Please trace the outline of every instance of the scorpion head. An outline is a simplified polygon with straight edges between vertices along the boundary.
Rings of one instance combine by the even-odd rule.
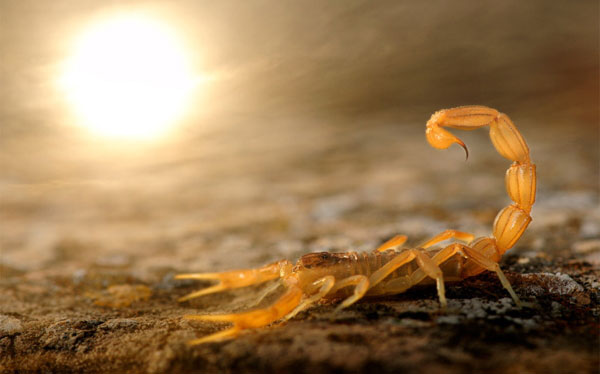
[[[325,276],[330,275],[337,276],[339,272],[346,268],[350,261],[347,253],[339,253],[319,252],[317,253],[310,253],[303,256],[299,259],[294,267],[293,272],[300,282],[302,284],[309,284]]]
[[[337,264],[341,261],[340,257],[335,254],[327,252],[319,252],[317,253],[310,253],[303,256],[297,261],[296,267],[305,269],[309,269],[328,268]]]

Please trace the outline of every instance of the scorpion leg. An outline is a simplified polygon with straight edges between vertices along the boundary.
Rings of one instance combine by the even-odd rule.
[[[446,230],[442,232],[431,238],[419,246],[421,248],[428,248],[442,241],[454,238],[469,243],[474,239],[474,235],[469,233],[455,230]]]
[[[231,338],[237,336],[242,330],[261,327],[269,324],[284,317],[300,304],[303,293],[299,287],[295,286],[291,286],[274,304],[268,307],[247,312],[218,315],[187,315],[183,318],[194,320],[217,322],[231,322],[233,326],[220,332],[197,339],[189,341],[188,344],[195,345],[213,341],[218,341]]]
[[[355,285],[353,295],[344,300],[342,303],[337,306],[334,312],[336,313],[345,308],[351,305],[360,299],[365,295],[369,288],[369,280],[366,276],[362,275],[355,275],[341,280],[337,282],[331,292],[333,293],[345,287]]]
[[[468,243],[472,242],[474,238],[474,235],[466,232],[448,229],[436,235],[420,245],[418,246],[425,249],[443,241],[454,238],[464,241]],[[409,276],[410,282],[408,287],[406,285],[407,281],[400,282],[399,286],[403,291],[410,287],[412,285],[417,284],[427,276],[422,269],[417,269]],[[438,266],[445,262],[445,261],[456,253],[455,251],[448,251],[448,249],[452,250],[453,246],[449,246],[434,255],[433,260]]]
[[[503,286],[509,293],[513,299],[516,305],[520,308],[522,304],[515,292],[496,261],[488,258],[473,248],[461,244],[455,243],[444,248],[435,255],[434,255],[432,260],[437,264],[441,264],[456,254],[459,254],[471,261],[476,265],[488,270],[496,272]],[[414,272],[410,276],[412,284],[417,284],[426,276],[420,268],[419,269]],[[465,268],[469,265],[466,263]]]
[[[383,252],[391,248],[398,247],[405,243],[407,239],[407,235],[397,235],[395,236],[384,243],[376,249],[375,248],[374,252]]]
[[[438,265],[425,253],[417,249],[410,249],[400,254],[371,275],[369,280],[372,288],[382,281],[394,271],[403,265],[415,259],[419,268],[423,270],[428,276],[436,280],[438,295],[442,308],[445,309],[447,304],[445,293],[445,289],[442,272]],[[383,288],[387,294],[387,291],[384,284]]]
[[[208,294],[219,292],[224,290],[244,287],[274,279],[279,278],[282,265],[285,265],[286,261],[280,261],[265,266],[261,268],[257,269],[237,270],[218,273],[201,273],[179,274],[175,276],[175,279],[196,279],[217,280],[219,283],[210,287],[191,293],[180,298],[179,301],[184,301],[199,297]]]
[[[510,283],[499,266],[498,262],[492,260],[482,255],[482,254],[470,247],[461,245],[464,255],[472,261],[487,270],[496,272],[499,279],[504,288],[508,291],[518,308],[522,308],[522,304],[519,298],[514,291]]]
[[[385,293],[387,294],[403,292],[422,281],[427,275],[423,269],[419,268],[414,271],[413,273],[408,276],[393,279],[386,283],[385,288]],[[460,252],[453,244],[444,248],[434,255],[431,259],[434,263],[438,267],[455,254]]]
[[[288,314],[284,316],[283,320],[288,320],[292,318],[300,312],[304,310],[316,302],[321,299],[331,291],[334,286],[335,282],[335,277],[330,275],[319,279],[312,284],[313,288],[317,288],[318,286],[317,292],[313,294],[304,300],[293,310]]]

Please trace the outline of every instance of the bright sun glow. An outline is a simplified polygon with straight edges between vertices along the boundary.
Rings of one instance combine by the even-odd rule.
[[[152,138],[164,133],[181,117],[196,81],[189,68],[187,59],[181,47],[164,25],[150,19],[130,16],[111,19],[94,26],[82,35],[75,46],[74,53],[68,61],[61,82],[69,101],[78,115],[80,123],[95,133],[107,136],[126,138]]]

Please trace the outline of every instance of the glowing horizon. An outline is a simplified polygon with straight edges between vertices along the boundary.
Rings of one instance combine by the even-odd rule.
[[[152,19],[138,16],[117,16],[91,26],[76,41],[73,53],[67,61],[61,80],[61,85],[80,125],[97,135],[116,138],[135,139],[155,138],[167,132],[185,112],[190,96],[198,81],[190,69],[189,61],[180,43],[165,25]]]

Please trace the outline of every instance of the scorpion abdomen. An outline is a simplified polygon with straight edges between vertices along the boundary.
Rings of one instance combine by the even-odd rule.
[[[298,260],[294,268],[294,272],[305,270],[316,272],[321,269],[325,270],[330,273],[333,271],[337,279],[355,275],[363,275],[368,277],[404,250],[388,250],[383,252],[358,252],[354,251],[346,252],[322,252],[310,253],[303,256]],[[391,277],[406,275],[414,268],[413,264],[408,264],[393,272]]]

